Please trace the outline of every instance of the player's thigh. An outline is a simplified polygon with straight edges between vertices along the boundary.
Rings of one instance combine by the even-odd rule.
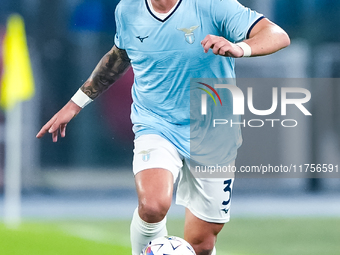
[[[139,211],[141,218],[149,222],[150,222],[151,218],[163,218],[167,212],[171,204],[173,191],[173,174],[169,171],[165,169],[159,168],[151,168],[153,169],[148,169],[138,172],[135,177],[136,188],[138,196],[139,206]]]
[[[142,135],[135,140],[135,144],[133,164],[133,168],[139,201],[139,212],[141,217],[150,221],[149,219],[160,218],[152,215],[164,215],[170,206],[172,198],[173,189],[173,185],[178,175],[179,171],[182,166],[182,159],[175,146],[166,139],[158,135],[151,134],[149,135]]]

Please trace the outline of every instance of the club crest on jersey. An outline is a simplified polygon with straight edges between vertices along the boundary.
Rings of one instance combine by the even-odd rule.
[[[197,26],[193,26],[189,28],[176,28],[179,30],[185,33],[185,38],[186,40],[189,44],[193,44],[195,40],[195,37],[193,31],[199,27],[198,24]]]
[[[143,155],[142,156],[142,160],[145,162],[149,161],[150,157],[150,152],[156,149],[150,149],[148,150],[144,150],[138,153],[139,154]]]

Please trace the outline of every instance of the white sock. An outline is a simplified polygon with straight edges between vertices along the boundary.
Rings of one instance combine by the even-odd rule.
[[[211,255],[216,255],[216,248],[214,247],[212,252]]]
[[[142,220],[139,215],[138,212],[138,207],[134,212],[132,220],[130,227],[130,237],[132,249],[132,255],[140,255],[142,251],[143,248],[152,240],[158,237],[165,236],[169,233],[167,233],[166,224],[166,216],[161,222],[155,223],[148,223]]]

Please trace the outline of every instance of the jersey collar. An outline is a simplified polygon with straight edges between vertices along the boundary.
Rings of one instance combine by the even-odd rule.
[[[173,9],[169,11],[169,12],[165,18],[163,19],[162,19],[159,17],[158,17],[156,12],[154,11],[152,6],[149,6],[148,0],[145,0],[145,2],[147,9],[151,15],[152,16],[157,20],[161,22],[164,22],[170,18],[178,8],[180,5],[182,1],[183,0],[178,0],[178,1]]]

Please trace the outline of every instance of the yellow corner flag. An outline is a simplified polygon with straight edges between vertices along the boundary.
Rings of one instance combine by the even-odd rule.
[[[6,110],[11,108],[18,102],[30,99],[34,94],[34,83],[27,45],[24,24],[24,22],[21,16],[17,14],[12,14],[7,21],[7,29],[3,44],[3,67],[4,71],[2,79],[0,98],[0,107]]]

